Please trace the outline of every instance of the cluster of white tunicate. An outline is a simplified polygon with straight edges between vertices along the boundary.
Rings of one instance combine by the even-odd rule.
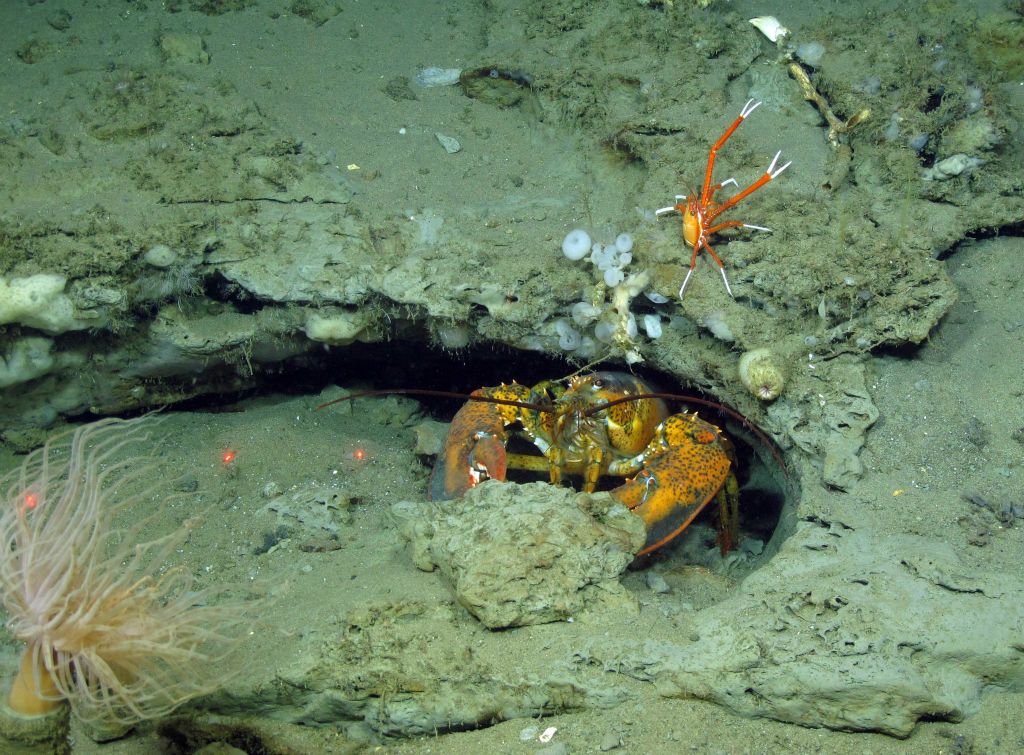
[[[618,235],[612,244],[603,245],[599,243],[594,243],[591,251],[590,260],[603,274],[604,281],[610,288],[620,284],[625,278],[624,268],[632,261],[632,255],[633,239],[629,234],[623,233]]]
[[[648,337],[657,339],[661,334],[661,320],[658,314],[646,314],[639,323],[637,316],[629,310],[629,303],[645,289],[649,282],[648,272],[627,273],[625,269],[632,261],[633,238],[627,233],[619,234],[612,243],[594,242],[585,230],[575,229],[563,239],[562,250],[566,258],[576,261],[588,258],[595,268],[595,275],[599,282],[590,297],[572,304],[565,316],[554,320],[551,327],[561,349],[574,352],[577,357],[590,358],[597,355],[600,344],[620,350],[628,362],[640,361],[641,357],[635,345],[641,324]]]
[[[581,260],[589,254],[590,261],[596,266],[607,286],[613,287],[621,283],[625,278],[624,268],[632,261],[633,238],[627,233],[620,233],[612,243],[606,244],[592,241],[590,236],[584,229],[574,229],[563,239],[562,252],[569,259],[575,261]]]

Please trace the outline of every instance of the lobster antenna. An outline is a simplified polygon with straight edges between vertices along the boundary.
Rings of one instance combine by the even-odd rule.
[[[788,476],[784,459],[776,443],[741,413],[719,402],[688,395],[656,392],[629,395],[602,403],[586,410],[582,415],[586,418],[619,404],[646,399],[664,399],[697,404],[723,412],[745,427],[766,446],[783,471]],[[315,409],[320,410],[332,405],[361,398],[394,395],[416,395],[459,399],[512,406],[548,413],[552,413],[557,409],[551,404],[538,404],[507,399],[440,390],[410,388],[412,389],[385,389],[356,392],[318,405]]]
[[[558,380],[557,382],[565,381],[569,380],[586,371],[588,371],[609,360],[613,355],[613,351],[610,347],[603,356],[599,356],[587,363],[583,365],[568,375]]]

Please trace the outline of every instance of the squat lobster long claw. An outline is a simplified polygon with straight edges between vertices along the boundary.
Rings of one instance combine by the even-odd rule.
[[[723,262],[708,243],[711,235],[726,228],[743,227],[756,230],[771,231],[767,227],[753,225],[734,220],[713,224],[714,219],[778,176],[791,165],[792,160],[776,168],[782,150],[776,153],[766,171],[758,180],[720,204],[713,201],[714,194],[728,184],[738,185],[733,177],[712,186],[713,173],[717,152],[739,126],[761,103],[750,99],[744,106],[739,115],[710,149],[702,190],[698,196],[695,191],[687,195],[676,195],[676,205],[655,210],[655,216],[678,212],[683,216],[682,233],[685,243],[691,247],[692,253],[689,269],[679,290],[678,297],[683,297],[695,270],[697,259],[702,249],[707,251],[719,269],[727,294],[733,296]]]

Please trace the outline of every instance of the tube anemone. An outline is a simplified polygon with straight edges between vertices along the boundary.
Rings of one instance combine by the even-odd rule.
[[[21,666],[6,703],[11,711],[26,716],[44,715],[68,702],[74,714],[86,723],[127,728],[141,720],[161,717],[191,698],[213,691],[224,682],[214,676],[218,662],[234,648],[243,613],[238,605],[207,606],[209,591],[193,591],[191,576],[182,568],[166,568],[166,561],[191,530],[191,522],[162,538],[146,541],[142,536],[149,518],[126,530],[111,526],[114,515],[162,493],[144,485],[144,480],[161,479],[151,461],[131,453],[158,420],[147,417],[127,421],[105,419],[61,436],[29,455],[21,466],[0,479],[0,595],[11,634],[26,644]]]

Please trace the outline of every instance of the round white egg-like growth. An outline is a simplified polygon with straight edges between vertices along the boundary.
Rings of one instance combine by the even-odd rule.
[[[825,53],[825,47],[820,42],[810,41],[798,45],[796,49],[796,55],[801,61],[810,66],[816,68],[818,67]]]
[[[574,229],[567,234],[562,243],[562,250],[565,257],[571,260],[576,261],[583,259],[591,250],[592,241],[588,233],[582,229]]]
[[[614,244],[615,248],[621,253],[627,253],[631,251],[633,247],[633,239],[631,235],[627,233],[621,233],[616,238]]]
[[[368,322],[368,317],[363,313],[339,311],[323,315],[316,313],[309,314],[304,325],[304,331],[307,337],[311,340],[338,346],[350,344],[365,333],[365,328]]]
[[[178,255],[175,251],[165,244],[158,244],[149,249],[142,256],[146,263],[161,268],[169,267],[178,260]]]
[[[624,279],[624,271],[619,267],[607,267],[604,271],[604,282],[609,287],[614,287],[620,284]]]
[[[470,329],[464,325],[456,325],[444,325],[435,327],[435,334],[438,340],[445,349],[454,350],[465,348],[470,342]]]
[[[579,326],[585,326],[597,319],[602,314],[602,309],[588,302],[581,301],[574,304],[570,310],[571,317],[574,323]]]
[[[597,343],[593,337],[585,334],[581,336],[580,343],[575,351],[575,355],[579,358],[590,359],[597,355]]]
[[[601,320],[595,325],[594,336],[600,343],[610,343],[613,339],[615,331],[615,326],[606,320]]]
[[[725,312],[721,309],[712,311],[705,315],[702,325],[706,328],[718,339],[727,342],[733,342],[737,339],[726,318]]]
[[[603,245],[599,243],[593,244],[590,256],[590,261],[600,270],[604,271],[615,264],[617,257],[616,250],[613,245]]]
[[[558,319],[555,323],[555,330],[559,338],[559,346],[562,350],[569,351],[573,351],[577,349],[581,341],[581,336],[579,332],[575,330],[567,320],[563,319]]]
[[[157,244],[150,248],[144,255],[144,261],[148,264],[156,268],[165,269],[171,266],[177,261],[178,257],[177,253],[168,246],[164,244]]]
[[[660,317],[655,314],[645,314],[643,320],[644,328],[647,335],[653,339],[659,338],[662,334],[662,327]]]

